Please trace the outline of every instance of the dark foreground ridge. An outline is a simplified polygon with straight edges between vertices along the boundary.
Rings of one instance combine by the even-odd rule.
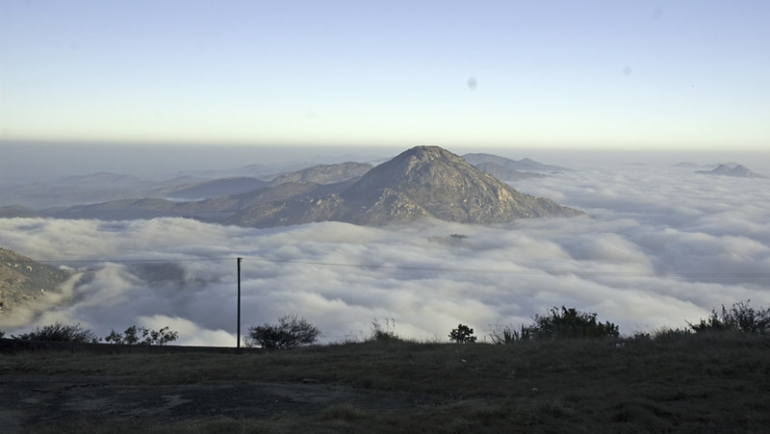
[[[0,338],[0,354],[10,355],[14,354],[35,352],[43,354],[85,352],[95,355],[100,354],[109,354],[113,355],[141,353],[146,354],[211,353],[226,354],[249,353],[264,351],[260,348],[245,348],[205,346],[154,345],[119,345],[107,343],[65,342],[35,341],[16,339]]]
[[[36,349],[0,354],[0,425],[3,433],[162,433],[250,432],[261,433],[330,432],[398,433],[411,432],[522,433],[567,432],[599,434],[624,432],[683,433],[724,432],[763,433],[770,422],[770,367],[770,342],[766,336],[729,333],[668,334],[655,337],[526,341],[508,345],[420,343],[392,339],[239,354],[195,351],[180,353],[137,352],[108,354],[83,347],[67,351]]]

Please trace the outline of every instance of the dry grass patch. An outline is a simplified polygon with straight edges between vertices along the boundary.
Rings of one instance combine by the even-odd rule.
[[[277,413],[268,418],[216,417],[148,425],[129,421],[78,422],[71,428],[58,424],[57,433],[80,432],[267,432],[271,433],[312,432],[400,433],[405,432],[533,432],[617,433],[622,432],[760,432],[770,424],[770,401],[766,400],[770,385],[770,338],[724,333],[677,336],[661,339],[531,341],[508,345],[462,344],[422,344],[397,341],[354,343],[235,355],[207,353],[102,355],[85,352],[25,352],[0,356],[0,373],[12,375],[88,375],[121,377],[127,384],[180,385],[261,382],[268,384],[316,384],[320,387],[338,386],[373,394],[369,408],[354,400],[319,408],[314,412],[302,415]],[[398,408],[378,408],[377,393],[414,398],[414,405]],[[37,427],[29,432],[48,432],[45,427]]]

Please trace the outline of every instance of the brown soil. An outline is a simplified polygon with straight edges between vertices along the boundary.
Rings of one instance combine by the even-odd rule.
[[[224,381],[205,384],[148,386],[128,384],[127,379],[119,377],[77,376],[3,375],[0,379],[0,426],[5,434],[23,433],[27,427],[40,424],[52,425],[58,422],[83,420],[120,422],[133,421],[160,423],[224,416],[239,419],[266,419],[276,415],[306,417],[336,405],[350,405],[358,409],[384,411],[411,408],[427,404],[429,399],[413,395],[353,389],[343,385],[318,384],[310,379],[301,384],[236,381]]]

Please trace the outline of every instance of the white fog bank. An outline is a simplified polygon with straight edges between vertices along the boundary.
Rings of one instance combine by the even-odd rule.
[[[371,228],[333,222],[269,229],[227,227],[184,219],[166,218],[147,221],[103,222],[90,220],[0,219],[0,245],[40,261],[59,261],[79,271],[63,290],[70,303],[55,308],[42,303],[0,318],[0,330],[12,333],[55,322],[78,323],[102,336],[133,324],[156,328],[168,326],[180,333],[179,344],[234,346],[236,319],[236,257],[242,257],[242,332],[250,326],[275,321],[283,314],[297,314],[319,327],[325,342],[369,336],[372,321],[395,321],[394,331],[402,337],[447,340],[448,332],[460,323],[471,325],[481,337],[494,326],[528,324],[532,316],[561,305],[598,313],[598,318],[618,324],[623,335],[665,327],[680,327],[707,316],[712,308],[750,299],[753,306],[770,306],[770,180],[712,177],[694,174],[692,169],[663,166],[627,166],[621,169],[584,170],[515,183],[514,188],[584,210],[586,217],[526,220],[488,227],[429,221],[410,226]]]

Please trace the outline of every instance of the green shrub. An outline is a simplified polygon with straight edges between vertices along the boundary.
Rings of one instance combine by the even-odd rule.
[[[300,319],[295,316],[285,316],[280,318],[278,324],[266,324],[249,328],[249,333],[244,339],[244,343],[246,347],[255,347],[259,346],[263,348],[276,349],[288,349],[315,342],[320,334],[319,330],[304,319]]]
[[[457,328],[452,330],[449,335],[450,340],[457,343],[474,343],[477,338],[473,336],[474,330],[468,327],[467,325],[459,324]]]
[[[142,345],[163,345],[175,341],[178,337],[178,332],[169,330],[169,327],[165,327],[158,330],[152,330],[132,325],[126,329],[123,334],[112,331],[108,336],[104,338],[105,342],[109,343],[127,345],[141,344]]]
[[[549,310],[549,315],[545,316],[536,315],[534,318],[535,323],[522,329],[522,335],[526,329],[526,334],[532,339],[557,339],[619,337],[619,329],[617,325],[609,322],[601,323],[596,320],[597,313],[586,313],[580,312],[573,308],[562,307],[561,310],[555,307]]]
[[[714,309],[707,320],[701,319],[698,324],[692,324],[688,322],[689,327],[697,333],[710,332],[730,331],[751,334],[761,334],[770,333],[770,308],[760,309],[755,309],[749,306],[750,299],[745,302],[734,303],[729,310],[722,304],[721,313],[718,313]]]
[[[5,334],[4,332],[0,330],[0,340],[2,337],[3,339]]]
[[[72,325],[64,325],[57,322],[54,324],[37,328],[31,332],[11,337],[14,339],[30,341],[61,342],[88,343],[94,343],[98,342],[97,336],[89,330],[85,330],[81,328],[80,324]]]

